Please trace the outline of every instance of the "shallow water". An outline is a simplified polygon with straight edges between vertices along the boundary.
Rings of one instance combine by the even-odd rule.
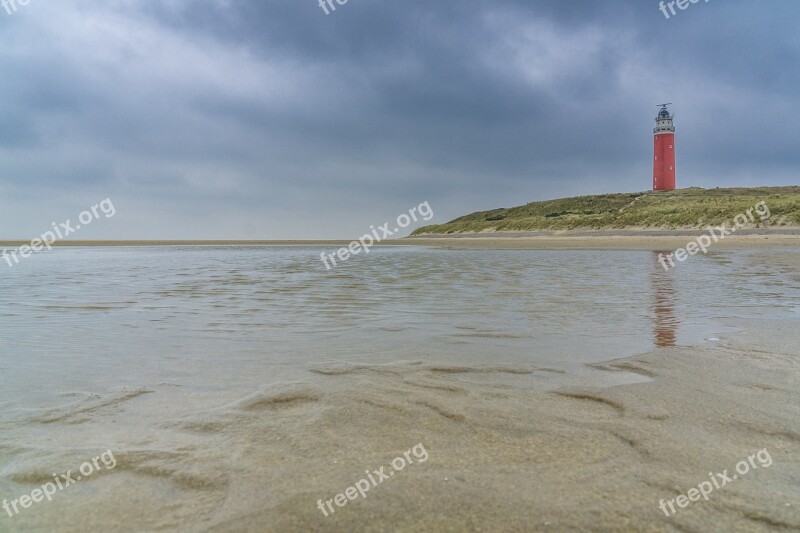
[[[493,364],[528,364],[576,371],[584,363],[642,353],[658,346],[697,344],[721,329],[721,319],[792,310],[799,293],[791,281],[751,266],[746,256],[766,251],[734,251],[693,258],[666,274],[653,252],[613,251],[449,250],[411,247],[379,249],[327,273],[319,260],[319,248],[182,247],[178,248],[107,248],[59,249],[3,271],[0,281],[0,347],[3,384],[0,403],[17,407],[47,405],[65,391],[102,392],[113,386],[141,386],[163,381],[204,390],[217,387],[225,389],[303,373],[311,362],[337,360],[382,363],[406,359]]]
[[[768,269],[751,257],[769,250],[726,250],[692,258],[667,274],[657,261],[657,252],[615,251],[455,250],[409,246],[376,249],[327,273],[319,258],[321,247],[204,247],[60,248],[1,271],[0,292],[0,498],[18,496],[41,484],[30,481],[37,467],[66,471],[77,448],[122,450],[143,446],[142,430],[154,432],[172,420],[239,401],[265,387],[285,382],[323,380],[325,375],[308,371],[331,362],[377,365],[411,361],[471,368],[506,368],[499,376],[481,375],[481,380],[502,380],[506,386],[551,389],[567,385],[607,386],[645,380],[642,375],[604,372],[586,365],[651,351],[655,347],[711,343],[716,335],[729,330],[730,320],[797,316],[798,284],[781,268]],[[180,448],[181,440],[160,433],[160,446]],[[27,513],[56,513],[55,504],[41,504]],[[149,396],[139,409],[127,409],[127,403]],[[79,437],[82,424],[94,423],[91,433]],[[551,370],[533,375],[529,369]]]

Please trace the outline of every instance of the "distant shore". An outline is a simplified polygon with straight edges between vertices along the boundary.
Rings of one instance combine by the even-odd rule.
[[[338,240],[90,240],[64,240],[53,243],[52,247],[127,247],[160,246],[290,246],[347,245],[352,241]],[[16,247],[30,243],[30,241],[14,240],[0,240],[0,247]]]
[[[407,244],[473,248],[519,248],[542,249],[607,249],[636,250],[671,249],[685,246],[687,242],[707,233],[701,229],[659,230],[622,229],[614,230],[555,232],[491,232],[438,235],[421,235],[403,239]],[[745,229],[712,243],[714,248],[733,248],[775,246],[800,246],[800,227],[796,228],[766,229]]]
[[[375,246],[436,246],[471,248],[585,249],[638,249],[675,248],[683,246],[689,241],[706,232],[698,229],[657,230],[621,229],[615,230],[552,232],[492,232],[437,235],[424,235],[383,241]],[[54,242],[53,247],[142,247],[165,246],[304,246],[346,247],[352,241],[344,240],[135,240],[83,241],[74,240]],[[741,230],[714,243],[712,247],[791,246],[800,246],[800,227],[773,229],[751,229]],[[22,240],[0,240],[0,248],[15,248],[30,243]]]

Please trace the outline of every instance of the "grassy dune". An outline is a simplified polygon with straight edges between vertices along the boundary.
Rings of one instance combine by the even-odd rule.
[[[475,213],[461,217],[444,224],[423,227],[415,231],[412,235],[467,233],[498,231],[506,232],[521,231],[553,231],[583,229],[619,229],[623,228],[678,229],[703,228],[710,224],[719,224],[729,221],[761,201],[765,201],[771,213],[770,224],[774,226],[800,226],[800,187],[778,187],[711,189],[692,188],[666,192],[625,193],[578,197],[530,203],[524,206]]]

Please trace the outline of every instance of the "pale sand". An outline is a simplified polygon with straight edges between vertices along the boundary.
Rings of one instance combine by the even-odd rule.
[[[588,250],[672,250],[686,247],[689,242],[695,241],[696,235],[677,234],[668,236],[642,236],[638,235],[600,236],[574,236],[500,237],[488,234],[479,236],[445,237],[416,237],[401,240],[403,244],[457,248],[522,249],[556,250],[563,249]],[[800,235],[738,235],[729,237],[711,244],[708,250],[723,249],[739,249],[769,247],[785,247],[796,248],[800,247]]]
[[[747,324],[750,330],[724,337],[714,346],[663,348],[648,354],[595,365],[600,371],[638,374],[641,382],[608,388],[587,387],[550,390],[547,369],[481,366],[433,365],[420,361],[379,366],[326,363],[310,368],[308,381],[265,388],[245,399],[179,420],[166,420],[152,409],[138,446],[114,451],[119,464],[115,472],[73,489],[70,498],[42,506],[42,513],[19,517],[35,528],[59,524],[62,530],[149,530],[162,529],[240,531],[767,531],[800,529],[800,332],[797,320],[764,320]],[[317,509],[317,500],[333,497],[419,442],[427,448],[428,461],[410,466],[327,518]],[[766,448],[773,459],[772,467],[756,469],[668,519],[657,505],[707,481],[710,472],[734,471],[736,463]],[[800,280],[800,254],[788,251],[765,254],[759,260]],[[16,463],[5,472],[16,480],[46,482],[50,472]],[[102,442],[105,418],[75,429]],[[130,408],[147,405],[149,394],[128,399]],[[75,464],[87,453],[79,450],[75,459],[56,464]]]
[[[657,230],[645,229],[579,230],[556,232],[491,232],[443,235],[425,235],[403,239],[412,244],[454,247],[544,249],[609,249],[632,250],[674,249],[682,248],[702,235],[709,235],[712,239],[711,248],[745,248],[767,246],[800,246],[800,227],[784,227],[778,228],[743,229],[715,241],[708,231],[695,229]]]
[[[764,531],[800,529],[800,339],[796,322],[774,323],[770,327],[722,342],[718,347],[668,349],[599,365],[608,372],[637,372],[646,382],[604,389],[580,388],[545,391],[530,387],[548,374],[540,369],[442,366],[408,362],[384,366],[321,365],[311,370],[324,376],[322,384],[297,384],[267,389],[241,402],[181,422],[184,428],[220,439],[225,448],[202,453],[210,468],[184,475],[187,495],[196,497],[188,525],[228,531]],[[430,459],[408,467],[326,519],[316,507],[318,499],[331,498],[419,442],[425,445]],[[668,518],[658,508],[659,500],[674,498],[708,479],[709,472],[732,472],[738,462],[766,447],[773,466],[755,470]],[[138,527],[149,528],[171,523],[160,513],[128,515]],[[163,467],[174,476],[181,453],[175,453]],[[134,454],[119,453],[120,467],[142,460]],[[117,488],[119,515],[126,515],[125,493]],[[138,499],[159,509],[158,502],[139,492]],[[145,467],[158,469],[151,459]]]
[[[140,447],[114,451],[119,464],[113,474],[95,479],[90,500],[78,503],[79,489],[47,508],[57,515],[28,515],[42,526],[58,521],[65,531],[94,530],[136,531],[179,528],[184,531],[698,531],[771,531],[800,529],[800,338],[797,321],[773,321],[767,326],[725,339],[716,346],[664,349],[595,366],[602,371],[636,373],[642,382],[603,389],[589,387],[547,390],[547,369],[444,365],[410,362],[379,366],[327,363],[313,367],[308,382],[269,387],[242,400],[179,420],[163,421],[154,413]],[[425,463],[411,465],[327,518],[317,509],[317,500],[332,497],[420,442],[430,455]],[[660,499],[673,499],[708,479],[709,472],[733,474],[736,463],[765,448],[773,459],[772,467],[756,469],[668,519],[658,507]],[[18,478],[46,482],[47,472],[27,472],[18,464]],[[181,447],[163,436],[172,432],[183,434]],[[102,424],[79,429],[103,435]]]
[[[453,248],[544,249],[672,250],[683,247],[705,232],[699,230],[616,230],[608,231],[541,232],[497,233],[466,234],[397,238],[376,243],[375,246],[428,246]],[[332,253],[339,248],[348,246],[353,241],[337,240],[219,240],[200,241],[194,240],[100,241],[89,241],[70,240],[54,242],[54,247],[127,247],[160,246],[306,246],[329,248]],[[711,244],[710,249],[721,248],[745,248],[771,246],[800,247],[800,228],[766,230],[743,230]],[[31,243],[17,240],[0,240],[0,248],[17,248]]]

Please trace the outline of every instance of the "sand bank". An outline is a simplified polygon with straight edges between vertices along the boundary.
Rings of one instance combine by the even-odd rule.
[[[602,231],[484,233],[471,234],[429,235],[388,240],[378,243],[373,246],[438,246],[462,248],[574,249],[607,249],[634,250],[677,249],[706,233],[701,230],[611,230]],[[345,240],[167,240],[117,241],[85,241],[72,240],[55,242],[53,247],[128,247],[161,246],[305,246],[332,248],[347,247],[352,241]],[[800,246],[800,228],[741,230],[712,244],[714,248],[739,248],[773,246]],[[0,240],[0,247],[14,248],[30,243],[16,240]]]
[[[0,448],[0,458],[8,457],[0,476],[29,490],[111,446],[119,465],[111,472],[70,488],[69,493],[10,520],[0,516],[0,530],[123,531],[163,530],[206,531],[767,531],[800,529],[800,323],[796,320],[759,319],[732,325],[742,330],[701,346],[662,348],[642,355],[592,364],[598,374],[625,375],[627,384],[610,387],[579,385],[553,387],[552,368],[492,364],[494,346],[480,362],[431,362],[432,356],[421,349],[416,360],[377,365],[324,361],[309,365],[303,377],[291,383],[265,385],[228,401],[176,412],[164,399],[174,386],[156,379],[135,390],[90,396],[24,419],[31,444]],[[320,500],[330,499],[421,442],[429,459],[409,466],[326,518],[317,506]],[[756,469],[669,517],[659,508],[660,501],[674,499],[709,479],[709,473],[733,473],[738,462],[767,449],[773,465]],[[784,273],[800,283],[800,254],[787,249],[754,256],[759,271]],[[2,497],[22,495],[22,489]]]
[[[771,332],[752,332],[746,344],[731,338],[716,348],[675,348],[601,365],[607,372],[633,372],[647,378],[645,383],[602,389],[580,388],[543,392],[528,387],[537,374],[500,368],[440,367],[409,363],[381,367],[347,366],[313,368],[329,377],[326,386],[318,388],[299,385],[282,391],[265,391],[235,412],[204,419],[250,453],[253,468],[240,483],[238,499],[228,498],[222,508],[207,514],[210,521],[227,530],[254,531],[265,526],[272,530],[461,531],[601,530],[610,531],[761,531],[800,527],[800,389],[800,337],[795,323],[783,323]],[[378,468],[420,441],[427,447],[429,461],[410,467],[326,519],[316,507],[318,498],[330,498],[363,477],[365,468]],[[708,478],[708,472],[733,472],[737,462],[766,447],[775,464],[756,470],[669,518],[659,508],[659,501],[678,497]]]
[[[606,230],[600,231],[485,233],[442,235],[427,235],[403,239],[404,242],[411,244],[460,248],[549,249],[672,250],[685,247],[688,243],[707,233],[701,230]],[[756,229],[740,230],[712,244],[712,248],[742,248],[772,246],[784,246],[793,247],[800,246],[800,227],[787,229]]]
[[[151,530],[181,526],[182,530],[269,531],[535,531],[593,530],[614,531],[769,531],[800,528],[800,336],[797,321],[774,322],[722,340],[716,346],[672,348],[596,365],[601,371],[636,374],[641,382],[609,388],[578,387],[546,390],[548,369],[483,365],[434,365],[415,360],[379,366],[326,362],[310,367],[308,381],[267,387],[233,403],[176,420],[158,420],[159,432],[143,433],[137,446],[113,451],[119,463],[113,474],[92,480],[91,499],[82,502],[79,487],[67,498],[15,519],[18,526],[44,527],[57,515],[59,525],[80,524],[82,529]],[[774,464],[757,469],[668,518],[659,507],[659,500],[675,498],[708,479],[710,472],[734,472],[736,463],[766,448]],[[419,443],[424,444],[429,459],[411,465],[326,518],[316,505],[334,496]],[[31,482],[50,476],[34,462],[18,461],[5,469],[12,479]],[[126,399],[131,410],[140,402],[158,402],[156,393]],[[84,435],[102,434],[102,422],[81,426]],[[171,444],[179,434],[183,446],[167,448],[158,443],[169,432]],[[89,451],[75,450],[76,460]],[[56,463],[72,464],[63,456]]]

